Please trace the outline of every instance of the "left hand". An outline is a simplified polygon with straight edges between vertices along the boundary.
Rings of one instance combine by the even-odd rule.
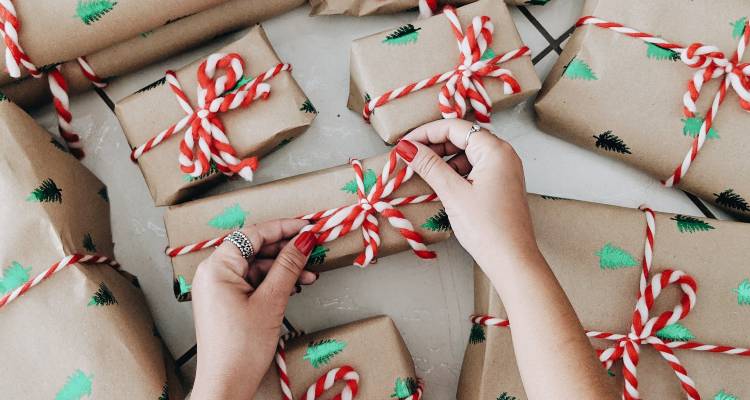
[[[284,219],[251,226],[242,230],[250,240],[257,254],[249,260],[245,260],[237,248],[230,243],[224,243],[217,248],[212,255],[199,265],[193,282],[192,293],[198,348],[198,366],[192,398],[197,400],[212,399],[252,399],[275,354],[286,307],[290,296],[299,290],[297,284],[310,285],[317,279],[317,274],[303,270],[316,241],[311,233],[303,233],[293,238],[307,222],[293,219]]]

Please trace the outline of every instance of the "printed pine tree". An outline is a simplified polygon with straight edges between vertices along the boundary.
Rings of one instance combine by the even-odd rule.
[[[607,151],[611,151],[622,154],[632,154],[630,149],[624,142],[624,141],[612,133],[612,131],[607,131],[597,136],[597,135],[592,136],[596,139],[595,147],[603,149]]]
[[[451,225],[447,214],[444,209],[440,209],[438,213],[431,217],[427,219],[425,223],[421,225],[421,227],[432,231],[441,232],[446,232],[451,230]]]
[[[222,96],[236,91],[240,89],[243,86],[250,82],[255,78],[251,76],[242,76],[237,82],[233,88],[228,90],[222,94]]]
[[[106,186],[103,186],[97,193],[104,201],[108,203],[109,201],[108,190]]]
[[[169,400],[169,388],[167,383],[166,382],[163,386],[161,395],[160,396],[158,399],[159,400]]]
[[[514,396],[510,396],[507,392],[502,392],[504,393],[501,393],[497,400],[516,400],[518,399]]]
[[[733,290],[737,295],[739,305],[750,305],[750,279],[745,279],[739,284],[738,288]]]
[[[560,197],[546,195],[542,195],[541,198],[547,200],[564,200]]]
[[[192,288],[192,287],[187,281],[184,276],[180,275],[178,275],[178,279],[177,279],[179,294],[180,296],[184,296],[190,293]]]
[[[212,175],[219,173],[216,163],[213,161],[209,161],[209,170],[197,177],[194,177],[189,174],[183,174],[183,180],[187,182],[192,182],[204,179]]]
[[[50,143],[57,149],[63,152],[68,153],[69,153],[67,148],[55,139],[53,138],[54,139],[50,139]]]
[[[89,25],[100,20],[105,15],[112,11],[117,4],[117,1],[105,0],[78,0],[76,11],[76,15],[84,24]]]
[[[404,378],[398,377],[395,383],[394,392],[389,397],[399,399],[404,399],[410,396],[416,392],[418,387],[417,382],[413,377]]]
[[[639,264],[633,256],[623,249],[608,243],[596,253],[600,260],[600,269],[616,269],[628,267],[633,267]]]
[[[371,169],[367,169],[363,175],[363,182],[365,190],[365,194],[368,194],[377,181],[377,174]],[[353,194],[357,194],[357,182],[353,179],[345,184],[340,190]]]
[[[525,4],[530,5],[545,5],[551,0],[527,0]]]
[[[647,47],[647,57],[652,59],[659,60],[668,60],[675,61],[680,60],[680,54],[673,50],[661,47],[651,43],[646,43]]]
[[[702,127],[704,122],[704,118],[697,116],[695,117],[687,118],[680,120],[684,123],[683,130],[683,135],[688,136],[693,138],[697,137]],[[720,138],[716,130],[712,127],[706,134],[707,139],[718,139]]]
[[[689,341],[695,339],[695,337],[691,331],[686,327],[679,323],[673,323],[675,324],[668,325],[657,332],[656,335],[660,339],[668,341]]]
[[[25,268],[17,262],[13,261],[9,267],[4,270],[0,279],[0,294],[6,294],[16,289],[30,280],[29,272],[33,269],[31,267]]]
[[[136,91],[136,93],[141,93],[149,91],[155,88],[163,85],[166,84],[166,77],[163,77],[159,79]]]
[[[302,358],[309,361],[314,368],[318,368],[322,365],[327,364],[336,355],[343,351],[347,344],[345,342],[332,339],[326,339],[318,342],[309,344],[305,356]]]
[[[118,303],[116,299],[110,289],[109,289],[104,282],[100,283],[99,288],[92,296],[87,306],[105,306],[114,305]]]
[[[704,221],[694,217],[682,215],[676,215],[669,219],[675,221],[679,232],[684,233],[693,233],[701,231],[708,231],[716,229],[708,223]]]
[[[469,344],[476,344],[483,343],[486,339],[486,334],[484,326],[477,324],[472,324],[469,340]]]
[[[0,92],[0,103],[3,102],[10,102],[10,101],[6,95],[2,92]]]
[[[417,42],[419,35],[419,31],[423,28],[417,28],[412,24],[407,24],[400,27],[391,33],[387,35],[383,42],[383,43],[392,44],[403,45]]]
[[[731,394],[727,393],[723,390],[721,390],[714,396],[713,400],[739,400],[737,397]]]
[[[80,370],[76,370],[68,379],[64,386],[56,395],[55,400],[79,400],[85,397],[90,397],[92,393],[92,383],[93,375],[87,375]]]
[[[307,266],[320,265],[325,262],[326,254],[329,250],[329,249],[321,245],[316,245],[308,259]]]
[[[306,99],[304,103],[302,105],[300,109],[300,111],[302,111],[306,113],[318,114],[318,112],[312,103],[309,99]]]
[[[598,80],[598,78],[589,65],[585,62],[577,58],[573,58],[568,65],[567,64],[564,68],[563,76],[569,79],[592,80]]]
[[[715,203],[728,208],[746,212],[750,212],[750,206],[745,199],[735,192],[730,188],[718,194],[714,193],[715,198]]]
[[[86,250],[91,253],[96,253],[97,249],[92,237],[91,237],[90,233],[86,233],[84,236],[82,244],[85,250]]]
[[[490,60],[495,57],[496,57],[497,54],[495,52],[492,48],[487,48],[483,54],[480,59],[480,61],[486,61]]]
[[[739,39],[744,33],[747,26],[747,17],[742,17],[736,21],[732,23],[731,22],[732,28],[732,35],[734,39]]]
[[[226,230],[243,228],[245,223],[246,218],[249,213],[243,210],[239,204],[236,204],[227,208],[221,213],[213,218],[208,223],[208,225],[217,229]]]
[[[62,189],[60,189],[52,179],[48,178],[43,181],[40,186],[33,191],[27,198],[26,200],[30,202],[55,202],[62,203]]]

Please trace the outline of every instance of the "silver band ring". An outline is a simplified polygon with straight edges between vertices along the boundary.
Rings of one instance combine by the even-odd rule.
[[[472,134],[474,134],[480,131],[481,130],[481,126],[475,123],[472,126],[468,132],[465,139],[465,148],[467,148],[469,143],[469,140]]]
[[[228,242],[235,246],[240,252],[243,258],[248,260],[255,255],[255,251],[253,246],[251,242],[247,236],[243,232],[239,231],[235,231],[224,238],[223,242]]]

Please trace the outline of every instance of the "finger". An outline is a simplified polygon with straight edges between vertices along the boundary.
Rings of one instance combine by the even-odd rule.
[[[308,222],[296,219],[278,219],[246,227],[240,230],[247,236],[256,252],[266,244],[271,244],[296,235]],[[230,243],[224,242],[217,248],[216,252],[220,252],[224,254],[233,256],[234,258],[241,257],[241,253],[237,247]],[[247,261],[252,263],[254,256]]]
[[[428,144],[428,148],[429,147],[437,154],[442,157],[451,156],[464,151],[459,148],[451,142],[445,142],[443,143],[436,143],[438,144],[432,143]]]
[[[467,176],[471,172],[472,168],[473,168],[466,155],[462,153],[457,155],[453,157],[449,160],[447,162],[450,167],[460,175],[463,177]]]
[[[473,125],[471,122],[458,119],[445,119],[426,124],[415,129],[404,137],[404,139],[425,144],[429,144],[450,143],[457,148],[464,150],[470,163],[475,166],[480,166],[485,167],[484,163],[497,161],[497,149],[504,144],[502,140],[485,129],[482,129],[474,134],[468,135]]]
[[[468,187],[468,183],[455,171],[438,155],[428,147],[421,143],[403,139],[396,145],[396,151],[401,158],[412,167],[417,174],[428,184],[443,201],[449,201],[455,194],[457,190],[460,191],[462,187]]]
[[[288,300],[288,294],[293,290],[296,283],[300,278],[309,257],[316,243],[316,238],[311,232],[307,231],[300,234],[281,250],[272,265],[265,279],[261,284],[256,292],[255,296],[260,296],[268,304],[278,307],[277,312],[283,312]]]
[[[273,264],[274,260],[268,259],[257,259],[252,265],[245,279],[255,288],[259,287],[267,275]],[[317,273],[304,270],[297,281],[297,284],[304,285],[310,285],[316,282],[319,276]]]
[[[259,258],[275,258],[279,252],[290,240],[282,240],[277,242],[266,244],[258,251],[257,256]]]

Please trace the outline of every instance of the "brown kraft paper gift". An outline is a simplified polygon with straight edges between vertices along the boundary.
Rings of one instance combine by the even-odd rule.
[[[357,398],[368,399],[389,399],[396,391],[397,380],[416,382],[416,374],[413,360],[394,322],[388,316],[378,316],[290,340],[286,346],[286,357],[287,371],[291,384],[291,391],[295,397],[300,396],[322,376],[332,369],[348,366],[355,370],[359,375],[358,391]],[[275,363],[266,374],[254,398],[259,400],[282,398],[279,376]],[[339,394],[344,386],[340,381],[325,393],[324,398],[331,398],[331,394]]]
[[[267,81],[271,88],[270,96],[266,100],[258,99],[247,107],[216,114],[224,125],[224,131],[239,158],[254,156],[260,157],[270,152],[281,144],[303,133],[315,118],[314,107],[304,107],[310,103],[290,73],[285,71]],[[130,144],[134,148],[141,145],[185,116],[185,112],[179,105],[175,95],[169,86],[159,81],[117,103],[116,113],[125,134]],[[215,180],[220,174],[213,173],[201,179],[191,180],[181,171],[178,160],[180,143],[184,134],[178,133],[140,157],[138,162],[156,205],[170,205],[185,199],[200,185]],[[271,46],[261,26],[255,26],[243,38],[223,48],[219,53],[237,53],[245,60],[245,76],[255,77],[282,62]],[[197,107],[197,70],[205,58],[177,71],[177,77],[193,108]]]
[[[149,32],[140,33],[127,40],[86,56],[86,60],[100,78],[107,80],[124,75],[143,68],[160,60],[166,59],[198,46],[220,35],[241,29],[288,11],[303,4],[305,0],[284,0],[271,2],[259,0],[232,0],[198,13],[169,21],[164,25]],[[36,107],[49,101],[51,97],[48,84],[45,80],[28,78],[2,86],[0,91],[21,107],[26,108]],[[80,93],[93,88],[92,84],[83,74],[80,66],[75,60],[62,64],[62,72],[69,86],[69,93]]]
[[[330,15],[343,14],[355,16],[362,16],[374,14],[385,14],[394,13],[417,8],[419,5],[419,0],[310,0],[313,15]],[[505,0],[507,4],[520,5],[545,5],[549,0]],[[438,7],[447,4],[458,5],[467,4],[477,0],[453,0],[451,1],[438,1]]]
[[[536,102],[539,126],[544,130],[587,149],[624,161],[662,180],[669,178],[686,156],[723,78],[714,79],[704,85],[697,106],[697,118],[687,118],[683,113],[683,97],[694,74],[698,71],[679,60],[679,56],[616,32],[594,26],[585,26],[576,30],[549,76]],[[717,46],[730,58],[736,51],[742,31],[742,18],[748,16],[747,2],[740,0],[715,1],[697,0],[676,6],[671,2],[636,1],[626,4],[612,0],[587,1],[583,14],[614,22],[687,46],[697,42]],[[747,138],[748,115],[740,106],[736,91],[730,88],[704,146],[678,186],[732,212],[746,217],[750,216],[750,159],[746,156],[750,148]],[[745,63],[750,59],[745,53]]]
[[[0,309],[0,351],[3,355],[0,372],[5,383],[2,398],[12,399],[47,398],[68,399],[89,398],[155,399],[168,394],[170,399],[183,399],[182,387],[174,372],[171,357],[157,336],[143,294],[135,285],[136,278],[105,265],[73,264],[61,270]],[[74,253],[94,253],[111,257],[113,250],[110,228],[108,199],[105,186],[71,156],[53,144],[53,138],[14,104],[4,101],[0,104],[0,150],[3,167],[0,171],[1,195],[0,218],[5,226],[0,243],[0,299],[63,258]]]
[[[645,214],[639,210],[566,200],[552,200],[529,196],[531,212],[538,244],[586,329],[624,334],[630,332],[638,292],[646,229]],[[657,334],[664,338],[679,337],[707,344],[749,347],[747,332],[750,325],[750,273],[747,268],[749,228],[743,223],[702,219],[679,215],[656,213],[656,221],[653,268],[649,279],[666,269],[681,270],[694,278],[698,288],[695,308],[679,323],[683,328]],[[509,328],[485,327],[482,334],[471,334],[473,341],[467,347],[457,398],[461,400],[480,399],[495,399],[505,392],[505,399],[526,399],[516,363]],[[748,357],[678,349],[674,351],[704,399],[741,399],[750,397],[750,388],[747,384]],[[641,397],[645,399],[676,399],[685,398],[677,378],[665,360],[649,345],[640,345],[640,361],[637,372]],[[500,299],[478,266],[475,270],[475,314],[507,318]],[[680,290],[670,284],[657,299],[649,317],[655,317],[679,304]],[[617,362],[611,370],[618,389],[623,390],[622,362]],[[595,348],[603,349],[617,342],[592,339]],[[737,397],[714,397],[723,392]]]
[[[158,27],[170,21],[223,3],[228,0],[130,0],[126,1],[104,0],[55,0],[54,2],[39,0],[31,1],[12,1],[20,22],[19,44],[37,67],[60,63],[93,53]],[[4,58],[0,63],[0,84],[7,84],[13,79],[8,75]],[[130,53],[129,57],[138,57],[138,54]]]
[[[350,61],[350,90],[348,107],[358,113],[362,112],[366,98],[374,99],[396,88],[456,69],[459,61],[457,42],[449,21],[441,14],[393,30],[382,32],[352,42]],[[425,123],[442,118],[438,105],[438,97],[442,83],[406,95],[376,108],[370,120],[374,128],[385,141],[392,144],[410,130]],[[465,32],[474,16],[489,16],[495,27],[491,48],[497,55],[524,47],[507,7],[500,0],[483,0],[458,8],[458,17]],[[510,70],[522,89],[519,94],[505,95],[502,80],[489,77],[482,79],[495,109],[506,108],[519,103],[536,93],[541,85],[529,56],[524,56],[501,64],[502,68]],[[413,32],[394,41],[387,38],[405,29]]]
[[[164,217],[170,247],[174,248],[220,237],[240,227],[281,218],[293,218],[325,210],[358,203],[357,195],[352,192],[355,174],[351,166],[344,165],[186,203],[168,208]],[[307,267],[313,271],[324,271],[351,265],[363,248],[363,239],[361,231],[357,230],[335,240],[321,245],[313,251]],[[423,237],[426,243],[434,243],[448,238],[450,234],[447,218],[441,218],[442,205],[438,202],[406,205],[397,207]],[[180,300],[188,300],[190,284],[199,263],[211,253],[211,248],[172,258],[175,281],[175,293]],[[379,255],[385,256],[409,249],[409,245],[401,234],[388,223],[386,219],[378,215],[381,239]],[[433,192],[419,177],[415,176],[403,184],[390,198],[429,194]],[[365,181],[380,174],[387,159],[384,155],[362,161],[365,171]]]

